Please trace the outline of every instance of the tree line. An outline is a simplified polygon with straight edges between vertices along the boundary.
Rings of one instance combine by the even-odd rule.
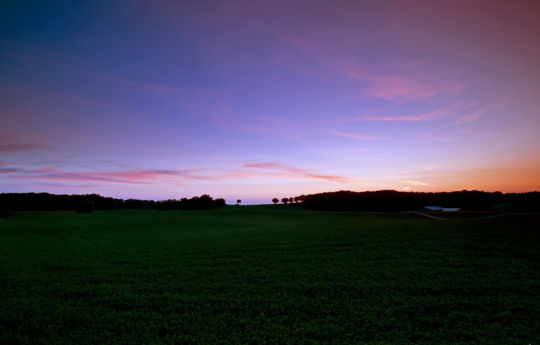
[[[130,209],[185,210],[212,209],[225,206],[227,202],[222,198],[214,199],[207,194],[190,198],[183,198],[178,200],[172,199],[160,201],[131,199],[126,200],[108,197],[104,197],[98,194],[74,195],[59,195],[47,193],[0,193],[0,216],[7,216],[14,211],[47,211],[70,210],[82,213],[97,210]]]
[[[307,195],[303,197],[303,204],[311,209],[318,210],[349,211],[357,210],[372,211],[415,211],[427,206],[455,207],[464,210],[487,210],[510,211],[540,211],[540,192],[516,193],[486,192],[473,190],[474,191],[434,192],[401,192],[393,190],[383,190],[362,192],[344,191],[330,192]]]
[[[304,195],[299,195],[301,196],[291,197],[285,197],[281,199],[281,201],[284,204],[292,204],[293,202],[296,203],[302,203],[305,199],[306,196]],[[274,204],[278,204],[280,201],[280,199],[277,198],[273,198],[272,201]]]
[[[222,207],[226,205],[224,198],[214,199],[210,195],[205,194],[198,197],[196,196],[189,199],[188,198],[184,198],[177,200],[173,199],[162,201],[156,202],[156,210],[201,210],[212,209]]]

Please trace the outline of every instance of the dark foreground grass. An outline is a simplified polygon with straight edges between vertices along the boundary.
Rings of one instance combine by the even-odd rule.
[[[423,344],[540,344],[540,225],[538,219],[513,217],[487,220],[459,219],[436,221],[412,215],[369,215],[357,213],[324,213],[277,206],[273,207],[232,207],[211,211],[113,211],[90,214],[56,214],[20,215],[0,221],[0,344]]]

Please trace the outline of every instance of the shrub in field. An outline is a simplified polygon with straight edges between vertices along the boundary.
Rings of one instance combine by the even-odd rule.
[[[95,207],[95,206],[94,202],[87,200],[80,200],[76,205],[75,209],[76,213],[90,213],[94,211]]]
[[[0,218],[6,218],[10,217],[12,213],[11,212],[9,209],[0,209]]]

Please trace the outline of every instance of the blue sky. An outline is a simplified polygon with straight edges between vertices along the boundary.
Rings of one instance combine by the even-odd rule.
[[[436,2],[279,1],[160,1],[108,2],[96,1],[83,4],[66,2],[4,3],[0,12],[0,192],[100,193],[107,196],[158,199],[188,197],[202,194],[261,203],[277,197],[336,190],[368,190],[387,189],[429,191],[478,189],[510,192],[540,190],[539,98],[540,94],[540,49],[534,33],[540,32],[535,2],[475,1]]]

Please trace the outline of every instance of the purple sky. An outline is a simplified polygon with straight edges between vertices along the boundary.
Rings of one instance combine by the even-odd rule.
[[[246,203],[267,202],[272,198],[327,191],[391,189],[421,191],[441,191],[469,189],[510,192],[540,190],[540,38],[539,3],[534,1],[196,1],[64,2],[14,2],[0,5],[0,192],[99,193],[109,197],[157,199],[189,197],[205,193]]]

